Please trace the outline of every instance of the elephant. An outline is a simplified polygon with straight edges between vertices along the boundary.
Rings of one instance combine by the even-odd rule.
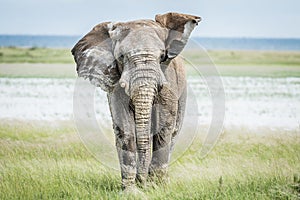
[[[107,92],[107,96],[112,119],[116,146],[121,170],[122,184],[122,189],[144,185],[150,180],[158,179],[165,180],[167,176],[169,161],[174,144],[182,125],[185,110],[187,95],[187,86],[185,70],[182,58],[178,56],[185,46],[193,30],[202,19],[197,16],[172,12],[155,16],[155,20],[138,20],[126,22],[104,22],[97,25],[81,39],[75,45],[71,51],[75,61],[78,76],[89,80],[94,85]]]

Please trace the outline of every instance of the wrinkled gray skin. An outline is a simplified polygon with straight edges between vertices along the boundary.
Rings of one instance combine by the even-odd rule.
[[[166,175],[173,144],[182,124],[186,99],[186,83],[184,66],[180,58],[176,57],[183,49],[191,32],[200,20],[200,17],[175,13],[168,13],[163,15],[157,15],[155,21],[149,20],[141,20],[119,23],[104,22],[98,25],[78,42],[72,50],[77,66],[77,72],[80,77],[88,78],[92,83],[107,92],[111,112],[122,176],[122,188],[134,187],[135,181],[145,184],[148,174],[163,179]]]

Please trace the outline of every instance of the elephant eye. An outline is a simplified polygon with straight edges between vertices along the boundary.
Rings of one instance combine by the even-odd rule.
[[[123,65],[122,64],[118,64],[118,70],[121,74],[123,71]]]
[[[161,63],[167,60],[167,54],[165,53],[163,53],[160,58],[160,61]]]
[[[119,61],[123,62],[124,58],[124,56],[125,55],[121,54],[118,59]]]

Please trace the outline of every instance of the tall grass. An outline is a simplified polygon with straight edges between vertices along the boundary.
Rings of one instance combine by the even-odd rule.
[[[17,122],[5,121],[0,124],[0,199],[141,199],[191,199],[298,199],[300,183],[298,176],[300,169],[300,139],[298,131],[289,131],[279,130],[275,131],[265,130],[252,132],[247,134],[244,129],[233,129],[225,131],[213,151],[204,160],[200,157],[198,151],[201,146],[201,141],[197,139],[185,155],[174,163],[170,168],[170,184],[156,185],[142,189],[143,196],[134,196],[126,195],[121,192],[119,172],[106,168],[91,155],[87,151],[77,135],[72,125],[68,123],[51,123]]]

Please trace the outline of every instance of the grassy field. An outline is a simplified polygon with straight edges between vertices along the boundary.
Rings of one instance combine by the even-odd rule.
[[[51,64],[43,63],[39,64],[21,63],[15,63],[13,64],[0,64],[0,77],[21,78],[74,78],[77,76],[76,73],[76,68],[75,64]]]
[[[220,50],[218,51],[207,51],[208,55],[212,58],[215,64],[220,65],[248,65],[252,66],[255,65],[264,66],[268,65],[287,66],[300,66],[300,52],[272,51],[225,51]],[[34,48],[36,47],[28,48],[2,47],[0,50],[0,63],[74,63],[73,58],[71,54],[70,49],[62,49],[40,48]],[[193,50],[188,50],[183,53],[183,56],[188,58],[195,64],[201,64],[206,61],[206,53]]]
[[[196,66],[204,66],[211,67],[216,66],[221,75],[226,76],[249,76],[272,77],[300,77],[300,52],[274,52],[252,51],[210,51],[206,52],[186,51],[181,55],[186,59],[188,71],[193,73],[190,64],[191,63]],[[71,78],[76,77],[74,61],[69,49],[57,49],[35,48],[21,48],[8,47],[4,48],[0,48],[0,77],[24,77],[29,78],[33,77],[54,78]]]
[[[28,48],[6,47],[1,47],[0,50],[0,63],[73,63],[73,58],[70,49],[62,49],[42,48],[34,48],[36,47]]]
[[[280,130],[260,129],[250,130],[246,128],[238,128],[225,130],[212,152],[203,160],[199,155],[201,140],[195,141],[187,153],[170,167],[170,183],[166,185],[158,185],[142,189],[144,195],[132,197],[121,193],[120,173],[105,167],[91,155],[79,138],[72,122],[58,122],[28,121],[6,120],[2,119],[0,123],[0,199],[146,199],[202,199],[300,199],[300,130]],[[9,47],[11,48],[0,48],[0,77],[21,78],[76,78],[75,65],[69,49],[21,48]],[[221,75],[226,76],[300,77],[300,52],[229,51],[209,51],[208,54],[216,65]],[[212,62],[205,52],[186,51],[182,54],[186,58],[189,72],[194,73],[189,63],[196,65],[213,66]]]
[[[258,51],[242,50],[238,51],[226,50],[221,50],[215,51],[210,50],[206,52],[211,58],[216,65],[228,65],[233,66],[231,65],[240,66],[300,66],[300,52],[298,51]],[[206,55],[204,52],[194,51],[190,51],[188,50],[183,52],[183,55],[189,59],[196,64],[202,64],[207,62]]]
[[[144,199],[145,195],[149,199],[290,199],[298,199],[300,194],[300,133],[293,131],[271,131],[267,129],[256,130],[255,133],[245,129],[239,129],[225,130],[213,151],[204,159],[200,158],[197,150],[201,147],[200,141],[195,142],[187,153],[170,168],[170,183],[142,189],[144,196],[134,196],[134,199]],[[84,147],[70,122],[43,123],[18,121],[1,121],[0,126],[0,199],[132,199],[133,197],[121,193],[119,172],[108,169],[101,165]]]

